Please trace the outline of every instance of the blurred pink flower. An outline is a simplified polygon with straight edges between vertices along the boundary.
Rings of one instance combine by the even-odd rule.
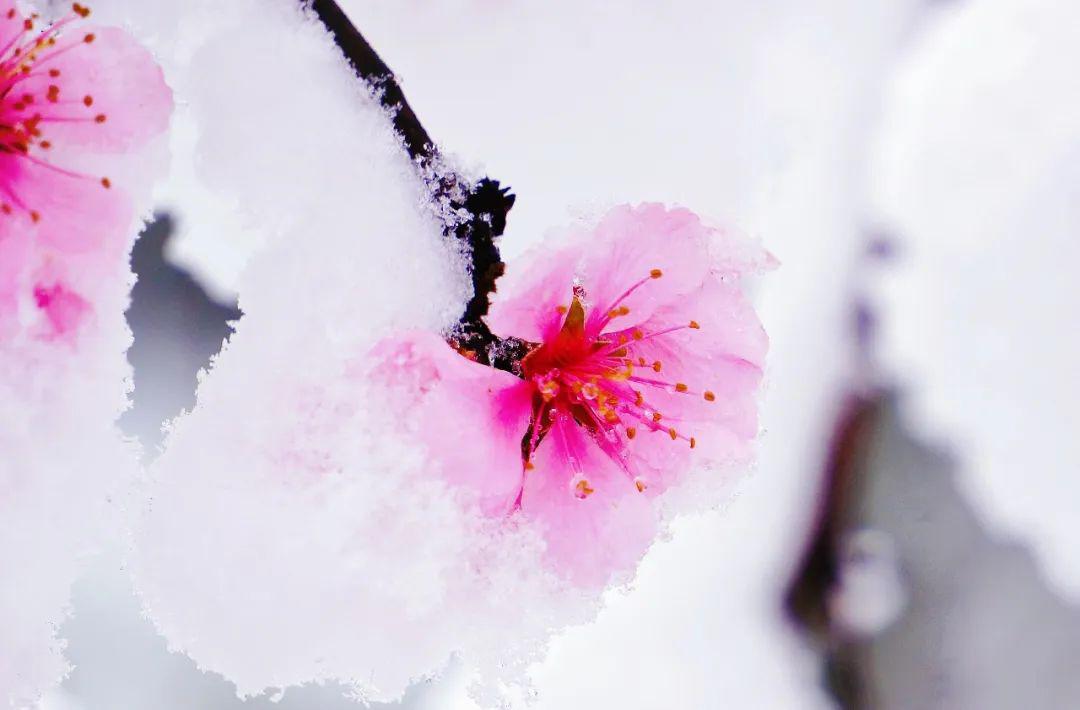
[[[648,204],[613,208],[593,230],[571,230],[554,250],[540,250],[510,267],[501,280],[487,320],[494,333],[530,343],[518,377],[462,358],[434,336],[413,335],[384,347],[400,373],[411,373],[419,430],[450,483],[474,492],[489,516],[516,512],[539,525],[546,540],[548,560],[557,571],[582,586],[604,585],[614,573],[631,570],[655,537],[658,516],[653,500],[699,463],[723,464],[745,460],[757,431],[756,395],[768,340],[738,283],[740,275],[771,266],[771,256],[748,248],[725,232],[707,227],[691,211]]]
[[[0,323],[16,309],[20,300],[36,303],[53,329],[71,330],[90,309],[62,266],[67,255],[99,254],[109,264],[126,253],[134,209],[124,183],[139,166],[141,148],[166,130],[172,107],[171,93],[151,55],[125,32],[117,28],[90,26],[83,22],[90,10],[76,3],[67,15],[47,26],[35,15],[23,16],[12,0],[0,0],[0,264]],[[50,282],[40,282],[37,269],[47,264]],[[79,271],[94,271],[92,263],[80,258]]]

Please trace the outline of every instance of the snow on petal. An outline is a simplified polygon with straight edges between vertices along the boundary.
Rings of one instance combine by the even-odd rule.
[[[108,84],[120,75],[108,72],[87,74],[87,89],[154,97],[155,119],[145,124],[134,114],[125,131],[139,140],[112,145],[109,155],[100,155],[92,142],[72,140],[67,120],[79,120],[84,135],[97,134],[104,124],[82,114],[88,107],[66,101],[64,74],[49,62],[63,58],[65,67],[75,67],[92,47],[78,31],[85,9],[80,5],[51,25],[42,25],[36,15],[23,16],[13,3],[0,3],[0,452],[0,567],[11,579],[0,596],[0,705],[30,706],[68,671],[57,630],[67,614],[69,590],[83,558],[106,539],[116,537],[121,504],[136,476],[135,455],[113,424],[127,405],[128,364],[124,355],[132,337],[124,319],[132,277],[127,261],[138,226],[135,217],[147,211],[152,177],[164,167],[154,146],[166,127],[172,99],[159,74],[144,72],[118,89]],[[117,39],[119,30],[98,30]],[[153,64],[144,51],[140,60]]]
[[[375,376],[393,387],[400,409],[394,413],[421,435],[432,464],[440,469],[444,480],[473,494],[485,514],[499,515],[509,511],[519,493],[521,478],[521,440],[528,423],[532,402],[532,391],[524,382],[510,374],[474,363],[451,349],[444,340],[430,333],[419,332],[385,341],[375,351],[382,365]]]
[[[510,505],[521,476],[520,441],[500,447],[481,435],[502,418],[508,432],[517,428],[513,395],[490,415],[477,409],[492,389],[521,381],[477,366],[451,350],[438,336],[453,327],[465,303],[468,274],[426,204],[429,191],[400,144],[384,111],[362,88],[324,30],[297,2],[240,1],[212,6],[215,32],[192,39],[190,63],[173,62],[177,92],[198,124],[198,178],[240,208],[245,224],[266,234],[266,247],[250,259],[238,284],[243,319],[199,387],[197,407],[173,423],[166,450],[152,468],[146,510],[139,520],[131,567],[149,615],[173,647],[233,682],[242,696],[317,681],[340,680],[371,701],[398,699],[413,680],[438,673],[453,656],[492,675],[492,687],[521,678],[524,664],[552,631],[581,616],[579,604],[562,611],[567,590],[540,561],[543,544],[534,531],[476,512]],[[389,336],[400,336],[404,343],[378,347]],[[448,406],[454,393],[466,396],[460,407]]]

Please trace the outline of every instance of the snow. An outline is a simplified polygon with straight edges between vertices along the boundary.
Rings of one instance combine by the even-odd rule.
[[[1058,591],[1080,600],[1079,528],[1074,513],[1080,490],[1075,476],[1080,460],[1073,411],[1080,389],[1075,367],[1080,355],[1074,312],[1080,290],[1071,273],[1080,254],[1080,168],[1080,92],[1070,70],[1080,58],[1080,12],[1072,3],[987,0],[944,10],[902,67],[892,85],[875,164],[874,197],[878,219],[897,235],[901,253],[895,268],[884,273],[876,294],[885,318],[880,356],[893,378],[911,388],[907,419],[929,440],[949,444],[961,459],[961,487],[983,519],[1000,535],[1017,538],[1031,545]]]
[[[190,225],[183,244],[192,262],[224,264],[209,272],[225,288],[238,290],[246,317],[200,389],[198,408],[176,424],[168,452],[157,465],[134,559],[136,578],[149,612],[173,648],[231,679],[243,695],[317,679],[343,679],[370,698],[395,698],[413,677],[439,672],[453,650],[470,666],[496,666],[512,640],[510,681],[528,664],[539,707],[781,707],[826,708],[815,657],[780,614],[780,598],[808,527],[827,435],[849,374],[848,298],[862,240],[862,155],[878,98],[877,87],[902,37],[915,2],[738,3],[456,2],[343,3],[402,80],[412,104],[436,140],[463,163],[512,185],[519,196],[504,245],[508,258],[535,244],[547,229],[606,203],[648,199],[681,203],[759,236],[783,265],[759,285],[760,311],[773,340],[760,468],[726,510],[684,518],[648,556],[632,589],[613,591],[592,623],[593,605],[565,599],[531,564],[529,543],[491,565],[502,576],[477,578],[461,568],[462,550],[490,542],[446,493],[421,477],[392,423],[381,419],[374,394],[349,366],[379,334],[400,326],[439,329],[451,322],[464,294],[453,254],[441,249],[437,226],[418,208],[424,192],[386,127],[313,25],[302,25],[288,0],[164,3],[100,0],[94,11],[125,19],[160,52],[180,102],[185,155],[165,193]],[[467,672],[442,706],[469,707]],[[566,627],[543,660],[536,654],[548,631]],[[468,595],[480,587],[496,603],[484,608]]]
[[[130,336],[123,321],[119,302],[111,313],[103,313],[95,347],[73,362],[69,353],[35,353],[41,360],[24,365],[15,359],[29,355],[4,346],[0,350],[4,365],[0,379],[0,448],[4,453],[0,466],[3,493],[0,497],[0,569],[5,570],[0,606],[0,699],[17,704],[30,701],[68,672],[62,652],[64,644],[55,632],[68,613],[69,590],[85,557],[95,551],[102,541],[117,534],[115,523],[123,509],[121,496],[135,475],[135,455],[112,424],[124,406],[125,380],[129,373],[122,355]]]

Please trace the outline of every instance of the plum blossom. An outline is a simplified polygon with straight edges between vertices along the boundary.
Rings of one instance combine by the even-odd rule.
[[[24,16],[12,0],[0,0],[0,335],[11,328],[20,310],[36,311],[39,335],[69,337],[93,311],[91,290],[126,257],[134,211],[130,191],[141,187],[133,183],[144,148],[167,128],[172,106],[171,93],[151,55],[122,29],[88,25],[89,8],[75,2],[67,14],[48,24],[34,14]]]
[[[507,268],[486,321],[496,335],[526,341],[526,353],[513,374],[487,367],[457,353],[433,335],[413,334],[380,347],[399,380],[410,378],[419,430],[447,482],[472,494],[486,516],[522,517],[541,529],[552,568],[581,586],[598,586],[633,568],[657,534],[659,497],[697,467],[715,468],[747,461],[758,428],[756,394],[769,341],[739,284],[740,276],[772,266],[769,254],[746,246],[728,231],[708,227],[691,211],[649,204],[612,208],[594,228],[569,229],[556,247],[536,252]]]

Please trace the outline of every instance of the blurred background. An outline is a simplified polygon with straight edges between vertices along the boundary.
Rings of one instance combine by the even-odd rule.
[[[1080,5],[1070,0],[839,0],[677,1],[343,0],[354,22],[397,74],[424,127],[460,163],[512,186],[518,197],[501,246],[510,259],[583,208],[611,201],[664,200],[734,224],[763,241],[783,265],[755,285],[755,299],[772,340],[758,468],[726,510],[682,520],[647,556],[632,590],[613,592],[595,623],[563,632],[533,674],[538,708],[1080,708],[1080,448],[1076,436],[1080,343],[1075,314],[1080,288],[1071,273],[1080,256]],[[134,333],[135,403],[122,424],[155,457],[164,422],[193,405],[197,378],[237,320],[235,279],[259,240],[201,211],[191,178],[180,167],[159,195],[159,214],[137,244],[132,264],[139,277],[128,316]],[[171,653],[143,616],[120,562],[120,545],[93,564],[75,589],[73,617],[63,629],[74,670],[46,708],[355,708],[337,687],[306,687],[241,703],[228,682]],[[470,708],[460,675],[452,663],[444,677],[417,685],[396,708]]]

